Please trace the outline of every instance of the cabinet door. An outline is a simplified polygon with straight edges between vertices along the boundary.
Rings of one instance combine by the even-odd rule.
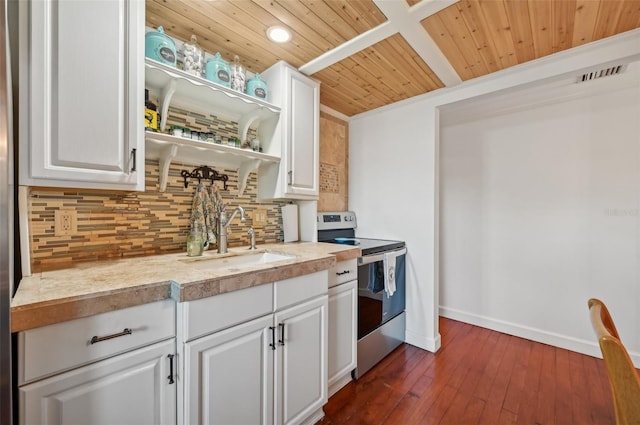
[[[129,0],[103,1],[53,1],[32,1],[22,6],[21,16],[30,21],[29,43],[21,45],[21,51],[25,56],[21,74],[29,77],[21,79],[21,135],[28,149],[21,149],[21,185],[144,190],[144,130],[143,126],[144,52],[143,47],[144,25],[144,2]]]
[[[175,353],[175,340],[171,339],[36,382],[20,388],[20,424],[27,424],[152,424],[172,424],[176,422],[176,382],[169,383],[170,360],[167,355]]]
[[[273,422],[273,349],[269,346],[271,338],[272,315],[263,317],[193,341],[185,344],[185,402],[186,416],[183,423],[194,424],[265,424]]]
[[[321,409],[327,400],[327,295],[276,313],[275,318],[277,338],[279,342],[274,374],[276,393],[276,424],[296,424],[312,415],[316,410]]]
[[[287,67],[287,76],[290,86],[290,97],[287,109],[289,116],[289,134],[286,141],[288,153],[287,158],[288,169],[287,184],[287,192],[293,194],[318,196],[319,162],[319,87],[318,83],[299,73]]]
[[[357,322],[357,280],[346,283],[329,289],[328,310],[328,384],[330,387],[350,373],[356,366]]]

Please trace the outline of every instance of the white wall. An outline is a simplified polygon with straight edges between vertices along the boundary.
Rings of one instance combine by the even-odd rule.
[[[406,240],[408,252],[407,325],[406,342],[433,351],[439,349],[440,339],[437,326],[439,295],[439,142],[440,110],[447,111],[450,107],[481,102],[492,96],[513,97],[508,94],[534,87],[542,81],[546,84],[559,84],[581,72],[606,64],[640,60],[640,30],[634,30],[615,37],[557,54],[465,83],[453,88],[446,88],[356,116],[350,120],[349,183],[349,208],[358,213],[359,227],[356,232],[363,237],[381,237]]]
[[[356,212],[358,219],[357,235],[364,237],[388,239],[405,241],[407,246],[407,342],[434,352],[441,346],[434,318],[437,316],[437,287],[433,285],[436,234],[434,225],[436,209],[434,194],[435,188],[435,171],[432,165],[436,159],[436,152],[423,142],[424,135],[434,133],[435,116],[425,116],[422,105],[414,104],[404,108],[390,111],[381,119],[367,120],[351,123],[349,130],[350,147],[349,162],[349,208]]]
[[[640,84],[633,90],[625,89],[459,124],[441,127],[440,140],[440,213],[440,308],[443,315],[578,351],[598,354],[587,312],[587,299],[599,297],[609,306],[625,344],[630,351],[640,352],[640,285]]]

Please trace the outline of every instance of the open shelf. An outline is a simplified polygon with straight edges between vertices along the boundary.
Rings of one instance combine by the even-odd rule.
[[[215,166],[223,168],[238,170],[238,194],[240,195],[245,191],[248,175],[262,165],[269,163],[278,163],[281,158],[259,152],[206,142],[192,140],[161,133],[145,132],[146,144],[146,158],[159,160],[160,178],[160,191],[162,192],[166,189],[168,172],[172,161],[190,164]]]
[[[201,111],[213,111],[239,123],[239,139],[245,141],[250,127],[256,128],[260,141],[267,142],[271,140],[279,118],[280,108],[267,102],[233,90],[202,78],[163,64],[145,57],[145,86],[149,89],[156,92],[159,97],[161,122],[160,129],[165,132],[167,116],[169,105],[175,102],[182,106]]]

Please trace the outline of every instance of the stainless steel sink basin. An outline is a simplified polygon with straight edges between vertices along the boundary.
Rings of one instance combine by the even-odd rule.
[[[231,268],[235,268],[245,266],[252,266],[272,263],[285,260],[290,260],[296,258],[296,256],[292,255],[267,251],[265,252],[250,254],[243,254],[220,258],[211,258],[201,257],[190,262],[189,266],[204,270],[210,270]]]

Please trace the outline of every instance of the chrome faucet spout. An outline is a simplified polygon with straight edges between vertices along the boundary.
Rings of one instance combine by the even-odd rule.
[[[237,206],[234,210],[228,220],[225,209],[221,210],[218,217],[218,253],[227,253],[227,237],[228,235],[227,228],[238,212],[240,212],[240,218],[243,223],[246,219],[244,210],[241,206]]]
[[[232,214],[226,222],[227,223],[223,223],[223,224],[226,228],[231,222],[239,211],[240,213],[240,218],[241,222],[245,222],[246,221],[244,209],[240,206],[239,206],[237,207],[236,207],[232,213]]]

